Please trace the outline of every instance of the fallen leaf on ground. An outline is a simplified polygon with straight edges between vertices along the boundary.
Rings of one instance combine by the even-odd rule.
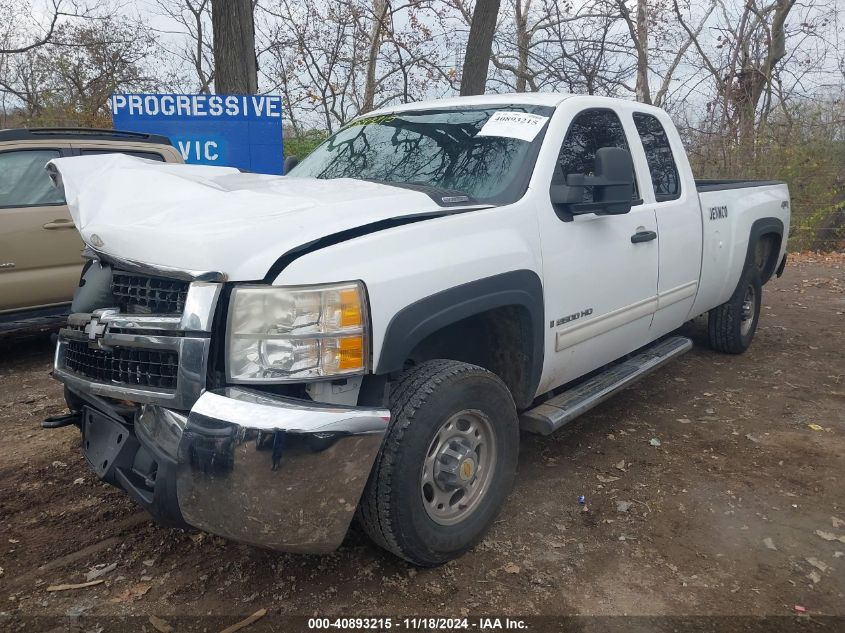
[[[513,563],[508,563],[508,564],[504,566],[503,570],[507,573],[512,574],[518,574],[520,571],[520,567],[517,565]]]
[[[100,584],[106,581],[99,579],[83,583],[73,584],[66,584],[54,585],[48,586],[46,590],[49,592],[53,592],[78,589],[84,588]]]
[[[824,431],[825,429],[821,426],[817,424],[812,423],[807,425],[809,428],[815,431]]]
[[[596,475],[596,476],[598,480],[602,483],[611,483],[618,480],[620,478],[613,476],[607,476],[599,474]]]
[[[243,620],[228,627],[222,630],[221,633],[233,633],[252,624],[266,615],[266,609],[263,608]]]
[[[107,565],[96,566],[89,571],[86,575],[86,581],[91,581],[101,577],[108,573],[112,571],[117,567],[117,562]]]
[[[772,538],[771,537],[767,537],[763,539],[764,546],[765,545],[768,549],[777,551],[777,548],[774,543]]]
[[[134,601],[145,595],[152,587],[152,583],[139,583],[125,590],[116,596],[110,599],[110,603],[120,603]],[[102,580],[95,582],[103,582]]]
[[[805,559],[808,563],[822,572],[826,572],[829,568],[829,566],[823,562],[814,557],[809,557]]]
[[[162,619],[156,616],[152,615],[148,619],[149,623],[160,633],[173,633],[174,629],[169,623]]]
[[[838,536],[832,533],[820,530],[816,530],[815,534],[827,541],[838,541],[845,544],[845,536]]]

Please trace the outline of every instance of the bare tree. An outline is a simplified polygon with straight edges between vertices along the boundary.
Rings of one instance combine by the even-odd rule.
[[[382,33],[384,29],[389,7],[387,0],[373,0],[373,19],[369,39],[369,48],[365,85],[364,97],[361,109],[362,112],[367,112],[373,109],[376,87],[376,75],[378,58],[378,54],[382,40]]]
[[[654,98],[653,104],[659,107],[663,107],[665,105],[673,79],[675,79],[677,70],[684,59],[690,47],[701,37],[701,33],[713,12],[716,6],[716,0],[711,0],[706,9],[699,19],[697,25],[691,28],[687,31],[681,30],[681,41],[675,40],[675,45],[674,49],[676,51],[663,75],[660,86]],[[678,31],[673,28],[672,31]]]
[[[625,0],[616,0],[617,7],[628,29],[637,56],[635,93],[637,100],[644,103],[651,104],[651,98],[649,86],[649,61],[648,57],[649,47],[648,10],[646,0],[637,0],[636,7],[636,16],[632,17]]]
[[[252,0],[211,0],[212,8],[212,23],[214,38],[213,50],[216,79],[215,84],[217,93],[254,94],[258,89],[257,64],[255,46],[255,32]]]
[[[26,123],[57,124],[108,125],[110,118],[107,101],[113,92],[155,89],[158,84],[156,79],[148,74],[144,62],[156,47],[154,36],[144,24],[122,17],[101,17],[95,20],[62,24],[55,28],[55,41],[16,55],[10,66],[10,72],[0,81],[0,85],[15,96],[23,107]]]
[[[356,115],[395,101],[404,102],[422,98],[438,86],[445,92],[451,88],[455,77],[444,60],[452,43],[445,29],[437,34],[433,29],[445,18],[437,2],[415,0],[384,2],[369,0],[336,0],[330,3],[319,0],[266,0],[259,5],[260,11],[257,23],[267,60],[262,71],[271,89],[282,93],[289,122],[296,129],[301,129],[305,120],[330,132]]]
[[[62,0],[50,0],[44,21],[35,22],[35,27],[27,33],[33,38],[23,43],[15,43],[7,40],[0,48],[0,55],[19,54],[34,50],[45,45],[56,41],[57,30],[61,21],[66,18],[87,17],[90,10],[85,6]],[[5,3],[3,14],[6,21],[5,25],[23,33],[27,32],[12,18],[22,18],[29,8],[17,2]],[[35,11],[29,11],[30,16]]]
[[[688,25],[676,1],[672,1],[677,20],[689,37],[698,54],[702,67],[709,72],[715,89],[714,99],[709,106],[709,116],[715,129],[740,143],[745,149],[746,154],[753,151],[756,129],[756,112],[765,91],[773,89],[777,64],[786,56],[786,20],[795,4],[795,0],[775,0],[769,5],[759,6],[756,0],[748,0],[737,16],[731,15],[723,0],[717,0],[721,18],[718,28],[716,55],[708,54],[695,30]]]
[[[476,4],[473,12],[462,70],[460,92],[461,96],[484,94],[493,41],[500,4],[500,0],[476,0]]]
[[[156,0],[156,6],[159,13],[174,22],[177,30],[168,29],[165,32],[171,35],[181,35],[185,38],[176,49],[168,52],[188,63],[192,69],[196,84],[196,90],[200,93],[210,93],[214,75],[213,48],[210,28],[211,12],[210,0]]]

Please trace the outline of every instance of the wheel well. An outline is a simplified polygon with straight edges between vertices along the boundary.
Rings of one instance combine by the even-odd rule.
[[[509,389],[518,408],[526,408],[533,400],[532,386],[533,340],[532,318],[527,309],[522,306],[511,305],[487,310],[447,325],[429,335],[413,348],[406,360],[406,365],[415,364],[434,359],[445,359],[461,361],[482,367],[498,375]]]
[[[769,232],[759,236],[755,245],[753,254],[754,262],[760,273],[762,283],[764,284],[769,280],[776,270],[778,263],[777,259],[780,252],[782,237],[779,233]]]

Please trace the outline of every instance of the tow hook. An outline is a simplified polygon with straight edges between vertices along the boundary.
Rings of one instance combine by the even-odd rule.
[[[55,429],[73,425],[81,426],[81,412],[77,411],[72,411],[68,413],[60,415],[50,416],[44,419],[41,424],[43,429]]]

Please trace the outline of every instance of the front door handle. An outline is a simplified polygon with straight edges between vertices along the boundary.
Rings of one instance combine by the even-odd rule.
[[[57,219],[43,225],[43,228],[47,230],[52,230],[74,228],[73,220],[63,219]]]
[[[653,240],[657,238],[657,233],[654,231],[647,230],[645,231],[639,231],[631,236],[631,242],[635,244],[639,243],[648,242]]]

